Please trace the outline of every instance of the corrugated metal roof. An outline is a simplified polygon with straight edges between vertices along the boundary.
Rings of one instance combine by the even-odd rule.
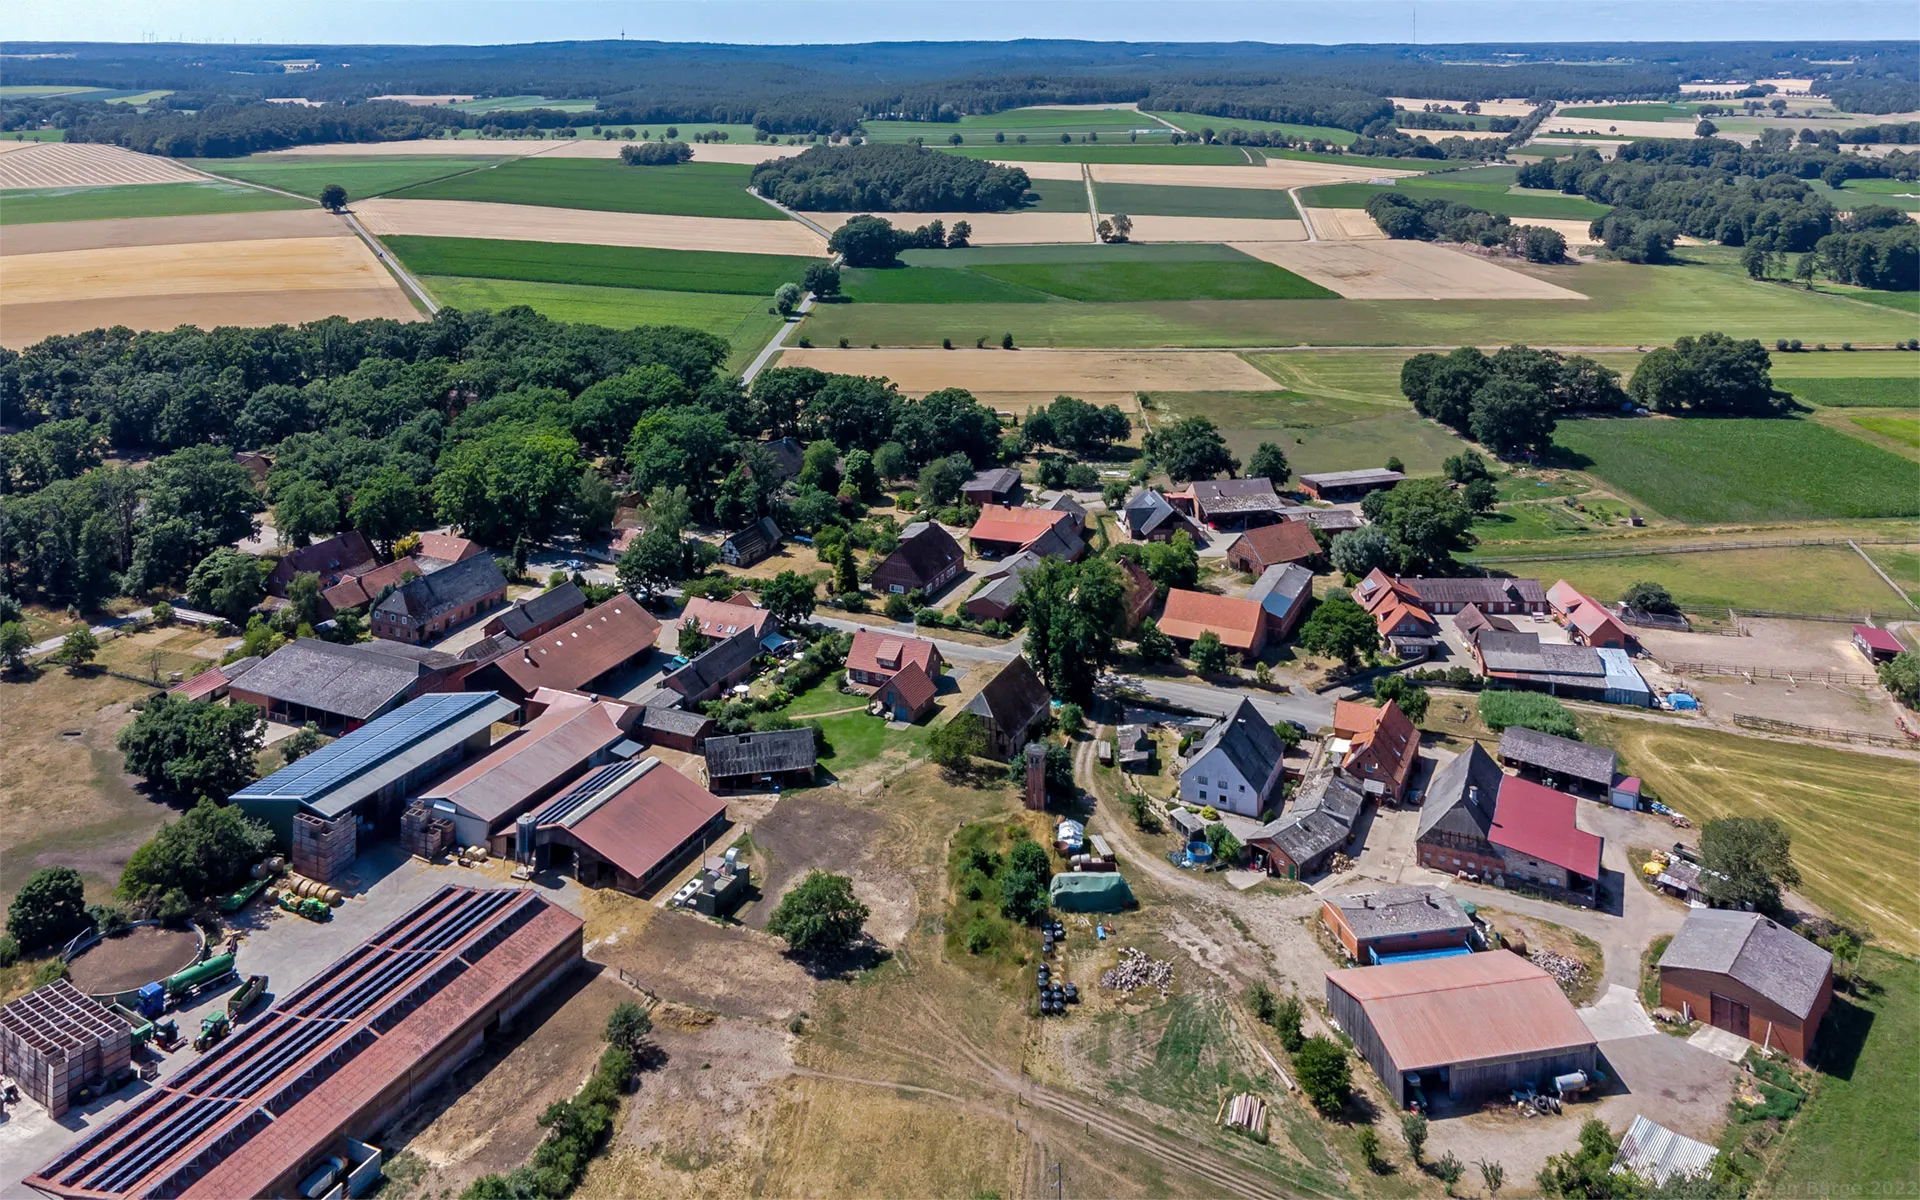
[[[1554,773],[1607,786],[1613,781],[1617,764],[1617,755],[1614,751],[1520,726],[1510,726],[1502,734],[1498,748],[1501,759],[1526,764]]]
[[[1611,1173],[1630,1172],[1659,1186],[1672,1176],[1706,1176],[1711,1174],[1713,1162],[1719,1152],[1716,1148],[1675,1132],[1637,1114],[1621,1142]]]
[[[615,719],[620,707],[604,703],[581,707],[551,709],[496,746],[485,755],[421,794],[423,799],[444,799],[462,812],[490,824],[549,792],[593,757],[623,739],[624,734]]]
[[[1552,977],[1526,959],[1504,950],[1478,954],[1329,972],[1328,986],[1347,992],[1360,1004],[1397,1069],[1410,1071],[1517,1056],[1541,1055],[1594,1044],[1594,1037]]]
[[[1600,870],[1602,838],[1576,827],[1577,800],[1569,795],[1514,776],[1506,776],[1501,783],[1489,838],[1495,845],[1513,850],[1595,880]]]

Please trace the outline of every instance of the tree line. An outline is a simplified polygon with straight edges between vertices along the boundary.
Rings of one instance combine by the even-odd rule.
[[[1025,170],[907,144],[817,145],[796,156],[761,163],[752,170],[751,185],[763,195],[791,208],[807,211],[1001,211],[1019,206],[1031,183]]]
[[[1368,199],[1366,211],[1390,238],[1471,243],[1489,247],[1499,246],[1532,262],[1551,263],[1565,259],[1565,236],[1550,227],[1517,225],[1507,215],[1488,212],[1462,203],[1441,199],[1423,199],[1392,190],[1382,190]]]

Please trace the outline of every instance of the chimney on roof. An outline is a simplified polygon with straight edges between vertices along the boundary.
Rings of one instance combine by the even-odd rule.
[[[1371,895],[1364,895],[1361,897],[1363,909],[1371,909]]]
[[[1424,895],[1425,902],[1428,906],[1437,910],[1438,908],[1437,900],[1431,891]]]

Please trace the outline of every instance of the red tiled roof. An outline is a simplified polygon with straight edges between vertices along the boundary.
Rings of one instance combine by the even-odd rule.
[[[1514,776],[1507,776],[1501,784],[1489,839],[1497,844],[1592,879],[1599,877],[1602,838],[1576,828],[1577,800],[1572,796]]]
[[[170,687],[167,693],[183,700],[193,701],[203,699],[227,685],[228,679],[223,668],[216,666]]]
[[[1352,996],[1360,1005],[1396,1068],[1407,1071],[1546,1053],[1594,1044],[1595,1038],[1550,975],[1519,955],[1497,951],[1328,972],[1327,984]]]
[[[1563,579],[1558,581],[1547,590],[1547,596],[1550,606],[1556,611],[1567,612],[1588,598]]]
[[[1905,653],[1905,647],[1890,631],[1872,626],[1854,625],[1852,629],[1853,634],[1872,650],[1894,654]]]
[[[631,784],[569,826],[573,837],[635,879],[641,879],[691,836],[727,808],[725,802],[689,778],[663,764],[656,764]]]
[[[488,665],[499,669],[527,694],[542,686],[574,690],[656,644],[661,628],[660,623],[624,593],[505,654]]]
[[[970,539],[1028,545],[1055,526],[1073,523],[1072,513],[1038,508],[1014,507],[990,504],[982,507],[981,516],[968,533]]]
[[[269,588],[282,596],[295,576],[301,573],[315,573],[320,575],[323,586],[330,585],[340,578],[367,571],[379,565],[379,560],[364,535],[357,531],[349,531],[310,545],[292,550],[277,563],[269,579]]]
[[[1342,765],[1363,768],[1370,757],[1391,780],[1392,789],[1397,792],[1410,776],[1416,762],[1419,745],[1419,733],[1398,705],[1390,700],[1380,708],[1368,704],[1336,700],[1333,725],[1337,736],[1349,738],[1351,745]],[[1366,777],[1381,778],[1382,771],[1363,772]]]
[[[625,706],[602,703],[587,706],[550,708],[477,760],[421,794],[424,799],[443,799],[491,825],[541,799],[581,770],[591,758],[625,737],[619,721],[631,719]]]
[[[361,575],[343,580],[323,593],[324,599],[335,610],[348,609],[371,603],[389,583],[397,587],[410,578],[426,574],[424,569],[413,557],[409,556],[378,567]]]
[[[918,713],[937,696],[937,685],[918,661],[909,661],[903,668],[892,676],[881,690],[893,690],[904,705],[913,712]]]
[[[939,657],[937,648],[931,641],[868,630],[856,632],[846,659],[846,669],[878,675],[896,673],[910,663],[917,664],[929,677],[933,674],[935,661]]]
[[[1243,652],[1251,649],[1258,641],[1264,622],[1264,609],[1253,601],[1173,588],[1169,592],[1158,624],[1162,632],[1175,639],[1192,641],[1209,630],[1215,633],[1226,646]]]
[[[485,552],[482,546],[470,539],[454,535],[435,532],[419,533],[420,545],[415,552],[418,556],[449,562],[459,562]]]
[[[1246,531],[1229,547],[1229,557],[1248,555],[1256,565],[1256,573],[1265,567],[1300,561],[1318,555],[1319,547],[1308,521],[1287,520]]]
[[[744,604],[696,598],[688,601],[677,624],[690,617],[699,622],[701,633],[707,637],[725,640],[744,630],[752,629],[757,638],[765,636],[773,628],[773,616],[769,611]]]
[[[1569,622],[1591,641],[1602,632],[1611,634],[1624,641],[1627,635],[1625,629],[1612,615],[1595,603],[1587,602],[1576,606],[1569,615]]]

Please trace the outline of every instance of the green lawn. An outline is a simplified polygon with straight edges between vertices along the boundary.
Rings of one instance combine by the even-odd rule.
[[[327,156],[189,160],[192,165],[212,173],[261,184],[317,199],[323,187],[336,183],[346,189],[350,200],[364,199],[498,164],[499,158],[467,158],[450,155],[377,157]]]
[[[1249,258],[1241,262],[1198,262],[1176,263],[1120,262],[1081,264],[991,264],[970,268],[976,272],[1008,283],[1080,302],[1112,302],[1124,300],[1192,300],[1337,298],[1337,294],[1278,266]]]
[[[1539,190],[1509,191],[1501,184],[1454,181],[1452,175],[1433,177],[1418,177],[1387,187],[1364,183],[1340,183],[1301,190],[1301,200],[1310,207],[1343,208],[1364,208],[1373,195],[1391,189],[1420,200],[1444,200],[1515,218],[1590,219],[1606,214],[1609,208],[1581,197]]]
[[[843,288],[856,305],[958,305],[1029,304],[1054,300],[1102,303],[1126,299],[1332,298],[1335,294],[1288,271],[1219,245],[1143,245],[1105,246],[1088,244],[1069,246],[1003,247],[909,253],[906,268],[848,270],[843,277]]]
[[[1810,179],[1804,181],[1814,192],[1824,197],[1838,209],[1842,211],[1869,204],[1893,207],[1911,213],[1920,211],[1920,183],[1891,180],[1849,180],[1836,190],[1818,179]]]
[[[1245,356],[1250,363],[1289,389],[1317,396],[1399,406],[1408,404],[1400,386],[1400,373],[1408,351],[1363,352],[1342,351],[1338,352],[1294,352],[1251,354]]]
[[[66,130],[56,128],[38,128],[36,129],[15,130],[3,135],[7,140],[63,143],[66,139]]]
[[[1913,1082],[1920,1074],[1920,963],[1870,948],[1862,957],[1861,973],[1872,985],[1861,994],[1836,993],[1820,1035],[1815,1064],[1822,1073],[1812,1099],[1788,1128],[1783,1147],[1763,1187],[1770,1195],[1898,1195],[1915,1189]]]
[[[1554,439],[1559,446],[1591,462],[1587,469],[1615,488],[1661,514],[1686,522],[1920,516],[1920,465],[1806,419],[1579,419],[1561,424]]]
[[[6,192],[0,208],[0,225],[126,218],[235,213],[312,207],[304,202],[239,184],[205,182],[115,186],[111,187],[38,189]]]
[[[420,274],[652,289],[671,292],[732,293],[767,298],[785,282],[800,282],[808,266],[818,260],[795,256],[692,251],[520,241],[389,235],[384,241],[403,262]]]
[[[1871,546],[1865,548],[1868,555],[1909,595],[1920,600],[1920,549],[1891,546]]]
[[[785,216],[745,191],[752,168],[745,165],[691,162],[671,166],[635,167],[616,160],[558,159],[519,159],[466,175],[403,189],[394,193],[396,198],[480,201],[594,210],[755,219],[784,220]]]
[[[1059,144],[1056,137],[1052,145],[1036,140],[1023,145],[1010,140],[1006,144],[966,145],[951,148],[950,152],[969,157],[993,159],[1013,162],[1036,161],[1061,162],[1219,165],[1249,165],[1249,157],[1238,148],[1220,145],[1149,143],[1129,143],[1123,140],[1104,139],[1094,143]],[[930,141],[929,148],[950,149],[943,144],[936,147]]]
[[[820,765],[837,775],[871,763],[888,751],[903,750],[910,758],[924,757],[928,726],[921,724],[897,731],[888,729],[886,722],[863,711],[819,719],[830,746],[830,752],[819,759]]]
[[[1152,392],[1156,412],[1166,419],[1204,415],[1215,422],[1232,452],[1245,461],[1261,441],[1279,444],[1296,474],[1381,466],[1390,457],[1399,457],[1411,474],[1437,474],[1445,457],[1458,452],[1462,443],[1442,427],[1419,416],[1406,404],[1384,404],[1336,397],[1320,393],[1273,390],[1258,392]]]
[[[1594,106],[1557,108],[1554,116],[1579,117],[1605,120],[1666,121],[1682,118],[1692,119],[1697,117],[1699,105],[1687,103],[1644,102]]]
[[[1531,560],[1503,568],[1514,574],[1551,581],[1564,578],[1584,592],[1608,602],[1617,600],[1633,582],[1649,580],[1665,585],[1685,610],[1723,616],[1727,607],[1858,617],[1866,611],[1893,616],[1907,610],[1898,597],[1849,546],[1833,547],[1795,547],[1589,559]],[[1487,544],[1475,561],[1498,567],[1500,553],[1539,553],[1545,548],[1538,544]]]
[[[1852,418],[1853,423],[1863,428],[1912,447],[1920,448],[1920,415],[1885,415],[1857,416]]]
[[[1123,213],[1135,216],[1150,215],[1239,218],[1298,219],[1298,212],[1286,191],[1270,188],[1205,187],[1197,186],[1095,183],[1095,197],[1102,214]]]
[[[1781,356],[1775,356],[1775,386],[1792,393],[1799,402],[1827,407],[1856,407],[1879,408],[1903,407],[1920,408],[1920,380],[1912,377],[1782,378],[1778,366]]]
[[[28,85],[0,85],[0,97],[19,98],[72,96],[90,93],[104,92],[111,89],[90,86],[68,85]]]
[[[1204,114],[1162,111],[1150,114],[1189,132],[1198,132],[1210,128],[1223,135],[1230,130],[1275,133],[1310,139],[1319,138],[1328,143],[1343,146],[1353,143],[1357,135],[1352,131],[1341,128],[1212,116]]]
[[[512,281],[445,276],[424,276],[421,281],[441,303],[454,308],[497,310],[524,304],[555,320],[621,328],[666,324],[693,327],[727,339],[734,349],[727,370],[736,371],[750,361],[779,327],[779,318],[769,314],[767,297],[700,292]]]
[[[1337,345],[1382,346],[1528,343],[1534,345],[1656,345],[1670,343],[1678,333],[1718,329],[1736,337],[1800,337],[1809,342],[1886,342],[1911,336],[1914,321],[1901,313],[1830,296],[1755,282],[1702,264],[1647,267],[1621,263],[1586,263],[1551,267],[1512,267],[1587,295],[1587,302],[1487,301],[1235,301],[1109,304],[1096,308],[1066,305],[950,305],[935,313],[922,305],[825,305],[808,319],[808,333],[821,345],[845,335],[855,344],[893,346],[938,345],[942,336],[1014,334],[1020,345],[1093,347]]]

